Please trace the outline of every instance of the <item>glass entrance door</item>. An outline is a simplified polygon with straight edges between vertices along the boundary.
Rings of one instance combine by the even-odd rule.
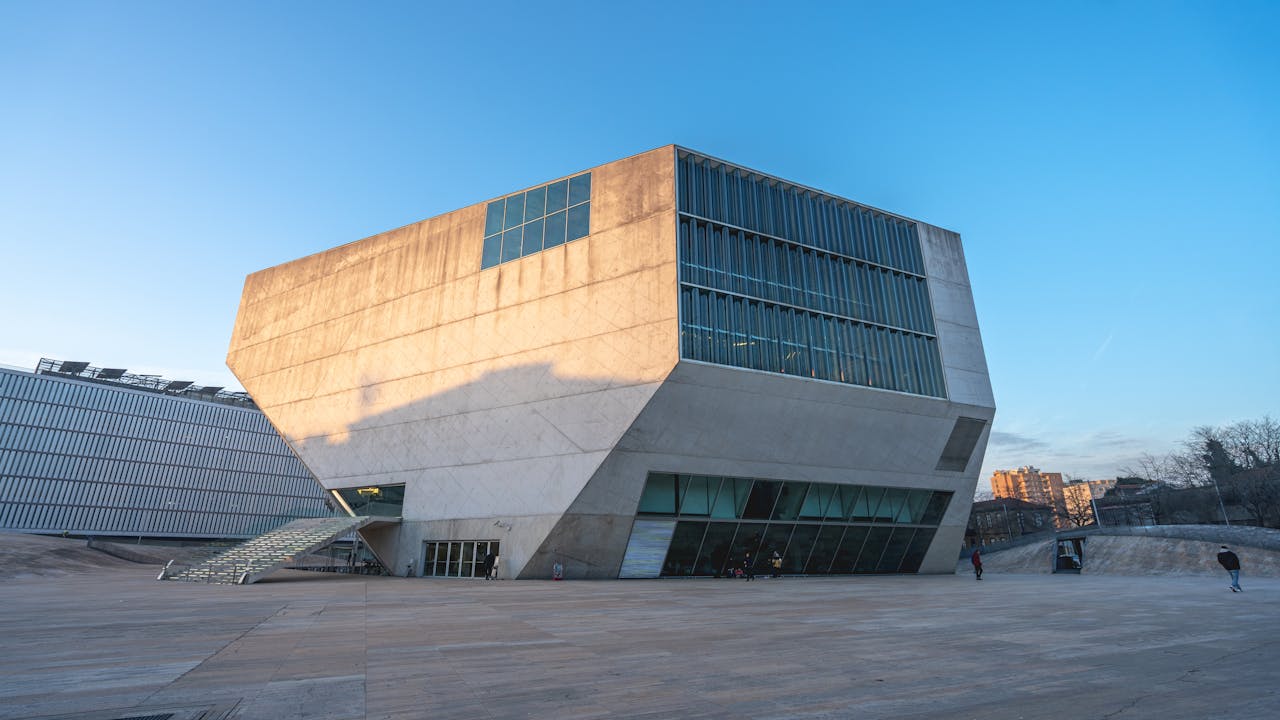
[[[499,552],[499,540],[466,540],[464,541],[424,541],[424,549],[423,576],[435,577],[484,578],[484,561],[487,554],[491,552],[496,556]]]

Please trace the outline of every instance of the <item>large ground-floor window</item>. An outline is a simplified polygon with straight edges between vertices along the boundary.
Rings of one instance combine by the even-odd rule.
[[[429,577],[483,578],[485,574],[485,559],[488,554],[499,555],[499,540],[463,540],[461,541],[428,541],[424,543],[425,551],[423,567],[423,575]]]
[[[783,574],[915,573],[920,565],[952,496],[950,491],[664,473],[650,473],[640,504],[620,576],[625,577],[691,576],[726,576],[745,569],[760,573],[772,571],[772,559],[780,559]]]

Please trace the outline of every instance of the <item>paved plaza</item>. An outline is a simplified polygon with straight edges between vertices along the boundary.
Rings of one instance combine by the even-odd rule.
[[[1227,591],[1227,576],[1150,577],[988,574],[980,583],[964,575],[801,579],[526,582],[368,578],[284,571],[255,586],[156,583],[151,566],[130,565],[44,577],[19,577],[0,580],[0,718],[74,717],[80,720],[106,720],[172,713],[171,720],[410,718],[1063,718],[1259,718],[1280,716],[1276,678],[1280,676],[1280,579],[1243,577],[1244,595]]]

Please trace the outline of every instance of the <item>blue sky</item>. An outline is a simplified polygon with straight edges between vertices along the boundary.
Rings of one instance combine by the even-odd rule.
[[[614,159],[673,142],[962,233],[998,407],[984,471],[1027,464],[1089,478],[1110,477],[1144,451],[1165,453],[1193,427],[1280,414],[1280,291],[1275,280],[1280,232],[1280,3],[1227,3],[687,3],[31,3],[5,2],[0,14],[0,363],[29,367],[42,355],[235,386],[223,363],[244,277],[254,271]]]

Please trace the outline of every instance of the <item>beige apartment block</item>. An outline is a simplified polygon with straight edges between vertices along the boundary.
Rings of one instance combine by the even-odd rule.
[[[227,363],[311,472],[350,512],[390,518],[363,535],[384,565],[402,575],[481,577],[484,555],[497,555],[499,578],[723,575],[776,551],[787,574],[952,572],[995,408],[959,235],[680,148],[668,145],[255,273],[246,280]]]

